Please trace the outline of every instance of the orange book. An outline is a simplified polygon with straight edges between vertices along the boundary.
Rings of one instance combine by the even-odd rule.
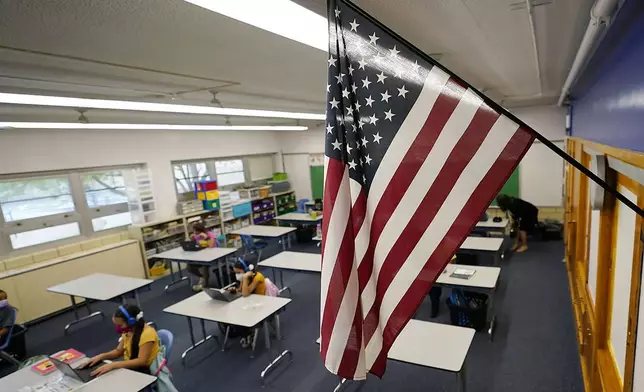
[[[72,349],[68,349],[52,356],[52,357],[60,360],[67,363],[70,363],[85,357],[85,355],[76,350]],[[50,359],[43,359],[43,360],[33,365],[32,365],[31,369],[42,375],[46,375],[54,371],[55,367]]]
[[[67,363],[70,363],[85,357],[85,355],[76,350],[72,349],[69,349],[62,352],[52,356],[52,357]]]

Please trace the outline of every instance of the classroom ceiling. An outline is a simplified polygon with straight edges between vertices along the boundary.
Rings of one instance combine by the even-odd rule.
[[[323,112],[326,80],[326,53],[214,13],[180,0],[64,0],[50,1],[28,0],[0,0],[0,92],[14,92],[168,102],[210,104],[213,90],[223,106]],[[532,32],[525,1],[514,0],[355,0],[359,5],[427,53],[437,54],[440,61],[493,98],[509,106],[553,103],[558,95],[588,21],[592,0],[532,0],[539,62],[535,58]],[[55,110],[22,109],[16,111],[0,106],[0,119],[17,120],[25,117],[63,115]],[[295,0],[313,11],[323,14],[326,8],[325,0]],[[65,118],[72,116],[66,108]]]

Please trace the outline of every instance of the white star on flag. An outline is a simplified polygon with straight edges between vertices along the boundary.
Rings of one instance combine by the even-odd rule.
[[[350,169],[356,169],[354,168],[358,165],[353,161],[355,160],[351,160],[349,163]]]
[[[334,66],[336,66],[336,62],[337,60],[332,56],[328,59],[328,63],[329,67]]]
[[[337,78],[337,83],[340,84],[342,84],[342,80],[345,75],[344,73],[340,73],[339,75],[335,75],[336,80]]]
[[[334,99],[336,98],[334,96],[331,102],[330,100],[329,103],[330,103],[332,108],[334,108],[338,109],[338,104],[341,102]]]
[[[388,90],[386,90],[385,93],[381,93],[382,99],[381,101],[388,102],[388,99],[392,96],[388,94]]]
[[[367,137],[363,137],[361,141],[362,141],[363,148],[364,147],[366,147],[368,142],[369,141],[365,138]]]
[[[413,71],[417,73],[420,66],[417,62],[416,60],[415,63],[411,65],[413,67]]]
[[[371,98],[371,94],[369,97],[365,98],[366,102],[366,106],[368,106],[372,107],[373,102],[374,102],[376,101]]]
[[[373,34],[369,36],[370,42],[368,43],[376,45],[376,41],[380,38],[376,36],[375,31]]]
[[[330,89],[331,85],[327,84],[327,93],[331,92],[330,91]]]
[[[356,19],[355,19],[351,22],[350,23],[351,27],[350,30],[353,31],[357,32],[357,28],[359,25],[356,21]]]
[[[384,112],[385,116],[385,119],[388,120],[392,121],[393,116],[395,116],[394,112],[393,114],[390,108],[387,112]]]
[[[362,106],[362,105],[358,103],[360,102],[356,100],[355,106],[355,110],[358,111],[359,111]]]
[[[354,82],[351,86],[352,92],[356,93],[354,92],[356,92],[358,88]]]
[[[337,19],[340,15],[341,11],[337,8],[335,10],[335,15]]]
[[[401,52],[397,50],[396,45],[393,45],[395,46],[391,49],[390,50],[390,55],[392,56],[396,56]]]
[[[380,140],[383,138],[379,135],[379,132],[378,132],[372,136],[374,137],[374,142],[375,142],[379,144],[380,144]]]
[[[400,97],[401,96],[404,98],[406,98],[406,94],[409,92],[405,89],[405,85],[404,85],[400,88],[398,88],[399,94],[398,96]]]
[[[363,57],[362,59],[358,61],[359,63],[359,69],[365,70],[365,65],[366,67],[367,63]]]
[[[367,76],[361,81],[363,82],[363,86],[361,87],[368,89],[370,84],[373,83],[369,81],[368,76]]]
[[[383,74],[385,73],[381,71],[381,73],[375,76],[379,77],[378,78],[378,83],[382,83],[384,84],[387,77],[387,76]]]
[[[348,70],[350,75],[353,75],[354,69],[352,66],[352,64],[349,64]]]
[[[339,139],[336,139],[332,144],[334,148],[334,150],[337,149],[337,150],[341,150],[340,146],[343,144],[337,140]]]
[[[373,115],[369,117],[370,121],[371,124],[375,126],[377,121],[379,120],[375,115],[374,113]]]
[[[349,98],[350,93],[348,89],[346,87],[342,92],[343,99],[344,98]]]
[[[333,126],[329,124],[329,125],[326,126],[327,133],[331,134],[334,128],[334,126]]]
[[[352,145],[348,144],[347,145],[347,153],[350,154],[351,154],[351,152],[354,148],[350,146]]]
[[[370,162],[372,161],[372,158],[370,158],[369,154],[367,154],[364,159],[366,164],[369,164],[370,166]]]

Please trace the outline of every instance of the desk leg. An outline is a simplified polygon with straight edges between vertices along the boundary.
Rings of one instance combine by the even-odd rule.
[[[466,367],[464,362],[463,365],[461,369],[461,371],[456,374],[457,382],[457,392],[466,392]]]
[[[287,248],[287,240],[289,240],[289,236],[287,235],[281,237],[282,247],[282,248],[284,252]]]
[[[341,390],[345,383],[347,383],[347,379],[343,378],[340,378],[340,380],[336,387],[335,387],[333,392],[339,392]]]
[[[168,260],[170,268],[170,271],[171,283],[165,286],[165,291],[168,291],[170,287],[174,285],[188,280],[188,277],[183,277],[180,265],[178,270],[179,278],[178,280],[175,279],[174,272],[173,262],[170,260]]]
[[[139,291],[137,290],[134,291],[135,300],[137,304],[138,307],[141,308],[140,300],[139,295]]]
[[[189,328],[190,340],[192,345],[182,353],[181,358],[182,364],[185,365],[185,359],[188,353],[206,342],[214,337],[212,335],[206,336],[205,325],[204,321],[200,320],[203,335],[203,339],[197,342],[195,340],[193,328],[191,318],[187,316],[188,325],[189,323]]]
[[[88,311],[88,315],[83,317],[79,317],[79,314],[75,298],[72,294],[70,297],[73,311],[75,316],[75,320],[68,324],[64,328],[64,332],[65,336],[68,332],[68,329],[73,325],[90,319],[94,317],[99,316],[104,319],[104,314],[100,311],[92,312],[89,299],[85,299],[85,303]]]
[[[288,358],[288,362],[291,362],[293,359],[293,354],[289,349],[285,349],[274,358],[265,368],[261,373],[260,377],[262,380],[262,386],[265,386],[265,379],[266,375],[274,369],[279,363],[283,358]],[[266,320],[264,321],[265,335],[267,344],[267,348],[271,349],[270,348],[270,335],[268,327],[268,321]],[[279,319],[277,315],[275,315],[277,340],[276,345],[279,345],[279,341],[281,340],[281,335],[279,323]]]
[[[226,327],[225,333],[224,340],[223,344],[221,348],[222,352],[225,351],[226,345],[227,347],[227,342],[229,337],[230,327],[228,324]]]
[[[287,286],[285,286],[283,278],[283,272],[280,268],[279,273],[279,280],[280,288],[278,294],[279,295],[281,296],[282,292],[289,290],[288,291],[291,296],[292,295],[291,288]]]
[[[488,307],[487,311],[488,327],[488,331],[490,342],[493,338],[493,334],[495,326],[496,318],[495,309],[495,305],[496,287],[489,292],[488,298]]]

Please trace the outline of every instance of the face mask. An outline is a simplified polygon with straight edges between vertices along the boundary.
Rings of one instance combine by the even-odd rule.
[[[237,281],[241,281],[243,278],[244,274],[242,273],[236,273],[235,276]]]
[[[7,299],[3,300],[0,300],[0,308],[4,308],[10,305],[9,304],[9,303]]]
[[[125,326],[116,325],[115,328],[117,334],[123,334],[131,332],[132,328],[128,326],[124,327]]]

